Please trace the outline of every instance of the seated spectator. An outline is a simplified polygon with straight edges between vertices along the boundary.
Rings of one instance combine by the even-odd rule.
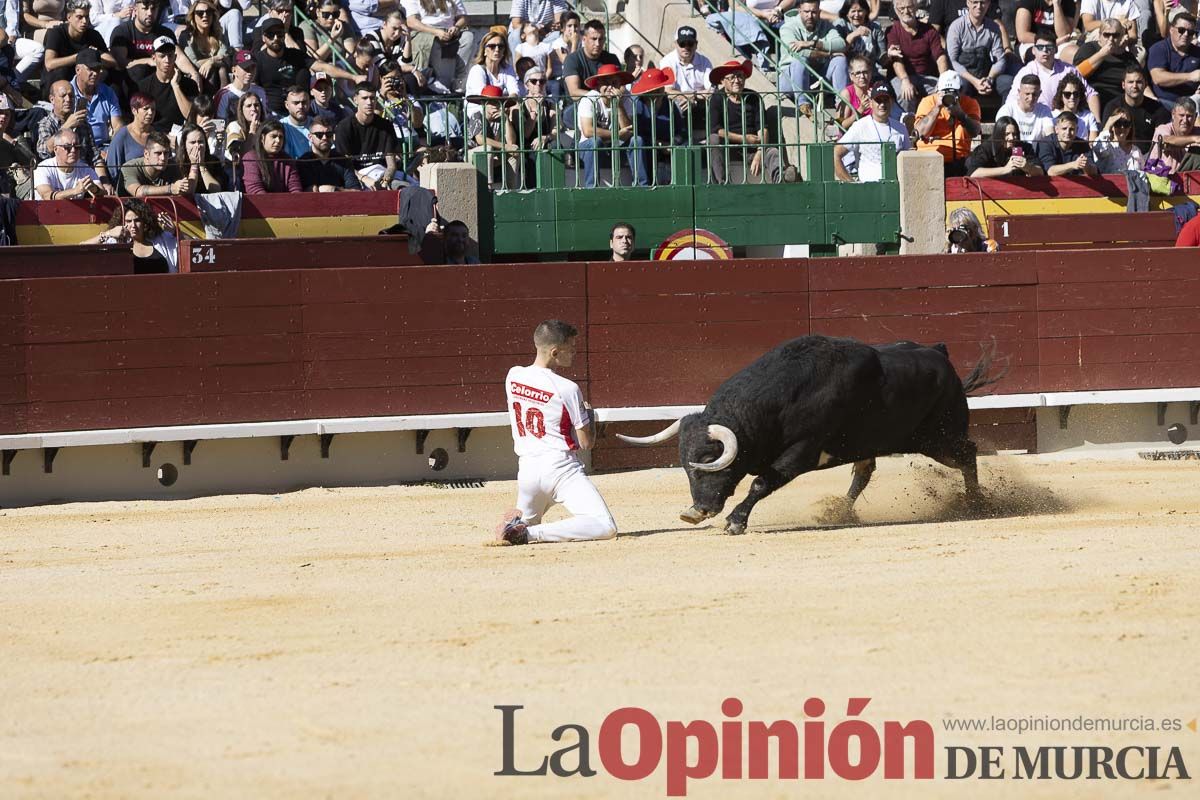
[[[311,99],[310,112],[313,117],[320,117],[334,126],[347,116],[348,112],[341,102],[337,98],[333,89],[333,81],[323,73],[313,73],[310,91]]]
[[[1133,142],[1133,123],[1127,112],[1119,108],[1113,111],[1093,144],[1092,152],[1098,171],[1102,174],[1120,174],[1128,170],[1143,170],[1146,158],[1146,153]]]
[[[259,28],[264,43],[263,49],[252,52],[258,66],[256,78],[267,94],[267,107],[273,114],[283,115],[287,89],[295,84],[308,85],[311,80],[310,69],[316,61],[302,50],[294,47],[285,47],[286,25],[276,17],[269,17]]]
[[[968,14],[967,0],[931,0],[928,6],[928,21],[942,36],[945,45],[950,26],[955,20]],[[1013,50],[1005,20],[1010,19],[1016,3],[1012,0],[991,0],[986,13],[988,18],[999,25],[1005,54],[1012,56]]]
[[[567,59],[580,48],[582,40],[582,24],[578,15],[573,11],[567,11],[562,14],[561,34],[554,42],[555,48],[551,56],[548,66],[548,76],[551,81],[547,92],[556,97],[567,92],[562,80]]]
[[[413,63],[411,39],[409,35],[403,10],[398,8],[388,12],[382,27],[363,36],[361,40],[367,43],[375,66],[381,69],[384,63],[394,63],[399,65],[408,95],[423,95],[426,81],[425,75],[414,67]],[[324,0],[336,9],[338,5],[332,0]],[[329,62],[333,59],[319,56],[324,61]]]
[[[433,91],[442,94],[463,92],[468,64],[475,54],[474,34],[469,30],[466,10],[462,0],[404,0],[404,8],[412,39],[413,65],[425,74],[428,87]]]
[[[592,19],[583,28],[579,48],[568,56],[563,62],[562,77],[565,94],[571,98],[582,99],[589,91],[585,81],[595,76],[602,65],[609,65],[620,70],[620,63],[616,56],[606,50],[607,35],[602,22]],[[564,113],[568,123],[573,122],[573,111],[568,108]]]
[[[1089,142],[1094,140],[1098,134],[1100,126],[1098,120],[1084,104],[1086,88],[1082,80],[1072,75],[1068,75],[1059,83],[1057,91],[1053,101],[1053,114],[1056,119],[1064,111],[1068,111],[1074,114],[1078,121],[1078,126],[1077,136]]]
[[[309,150],[308,130],[311,119],[309,112],[311,100],[307,86],[291,86],[287,91],[285,106],[287,113],[281,120],[285,133],[285,150],[289,158],[298,158]]]
[[[155,71],[154,51],[156,41],[164,37],[174,42],[175,36],[172,30],[158,23],[158,0],[134,0],[131,16],[118,24],[113,31],[111,38],[112,53],[119,69],[125,73],[130,83],[136,86]]]
[[[849,85],[839,93],[836,111],[836,120],[839,127],[846,128],[863,115],[870,115],[870,106],[869,91],[876,78],[868,58],[861,55],[857,55],[849,57]],[[894,108],[899,108],[894,104]]]
[[[1015,89],[1015,102],[1008,102],[997,111],[997,117],[1006,116],[1015,119],[1019,126],[1022,140],[1035,142],[1040,139],[1053,135],[1053,116],[1049,107],[1036,100],[1041,94],[1040,79],[1035,75],[1030,74],[1023,76]]]
[[[106,167],[109,174],[119,178],[120,167],[126,162],[142,156],[149,135],[154,129],[156,110],[153,99],[141,93],[135,93],[130,99],[132,117],[131,122],[116,132],[107,152]]]
[[[585,84],[590,91],[579,103],[577,112],[580,137],[578,150],[584,171],[584,188],[597,187],[597,150],[625,150],[634,185],[641,186],[649,185],[642,148],[646,145],[636,131],[634,123],[635,115],[633,99],[626,88],[632,80],[632,76],[615,65],[603,64],[596,74],[586,79]],[[614,173],[619,170],[619,164],[613,163]],[[617,184],[617,175],[612,178]]]
[[[312,19],[301,22],[305,47],[309,55],[317,60],[330,61],[334,58],[335,46],[349,52],[354,47],[353,23],[343,19],[345,12],[336,0],[319,0],[315,4],[317,13],[313,15]],[[403,11],[393,7],[383,27],[387,27],[394,13],[403,24]],[[364,36],[363,38],[376,37],[379,31]],[[379,39],[372,38],[372,44]],[[401,37],[405,42],[408,37]]]
[[[131,200],[116,209],[109,223],[109,229],[86,241],[81,244],[129,244],[132,252],[135,274],[162,274],[178,272],[178,241],[174,234],[163,227],[163,222],[170,222],[161,215],[156,215],[143,201]]]
[[[44,57],[44,45],[33,38],[31,31],[21,24],[23,20],[18,3],[14,0],[6,0],[5,5],[7,11],[0,22],[0,35],[7,35],[7,43],[12,49],[8,54],[8,67],[4,76],[13,88],[20,89],[26,85],[27,80],[42,69]]]
[[[670,162],[670,145],[687,143],[688,139],[686,128],[676,124],[675,109],[665,89],[674,83],[674,77],[670,71],[653,67],[644,71],[642,77],[635,81],[629,92],[634,98],[634,128],[646,146],[643,152],[644,165],[651,183],[657,183],[658,165],[660,159]]]
[[[215,117],[215,104],[212,97],[202,94],[194,98],[192,112],[186,125],[194,125],[201,128],[205,133],[209,152],[219,159],[225,148],[226,121]],[[172,127],[169,137],[176,152],[180,152],[182,129],[187,126]]]
[[[264,109],[267,105],[267,96],[265,90],[256,84],[257,66],[252,53],[247,50],[240,50],[235,53],[230,83],[219,90],[215,97],[217,106],[215,115],[221,119],[230,120],[236,118],[237,101],[246,93],[250,92],[258,96]]]
[[[1080,7],[1080,26],[1088,42],[1095,42],[1104,30],[1104,21],[1109,18],[1119,23],[1125,38],[1132,44],[1136,43],[1139,26],[1135,23],[1142,18],[1142,8],[1137,0],[1082,0]],[[1076,64],[1080,57],[1076,54]]]
[[[1014,79],[1006,73],[1007,59],[999,24],[988,17],[989,0],[967,0],[967,14],[953,21],[949,26],[946,36],[947,53],[952,66],[963,81],[963,93],[969,96],[984,97],[990,96],[1007,97]]]
[[[1054,123],[1055,136],[1035,143],[1035,151],[1047,175],[1051,177],[1084,175],[1095,178],[1099,173],[1092,157],[1090,144],[1076,135],[1078,120],[1071,111],[1062,111]]]
[[[1172,174],[1200,169],[1200,132],[1195,128],[1197,109],[1195,101],[1191,98],[1180,98],[1172,109],[1171,121],[1156,128],[1154,132],[1154,144],[1150,152],[1150,158],[1159,158],[1168,165]]]
[[[1146,96],[1147,82],[1144,74],[1139,66],[1131,65],[1126,71],[1122,84],[1122,96],[1105,105],[1103,120],[1107,120],[1115,110],[1120,109],[1126,112],[1133,123],[1134,141],[1145,150],[1149,149],[1154,133],[1154,118],[1162,109],[1157,103]]]
[[[917,150],[935,150],[943,157],[946,176],[960,176],[964,174],[966,157],[970,154],[974,139],[981,134],[981,114],[978,102],[972,98],[960,95],[961,80],[957,72],[947,71],[940,77],[936,94],[923,98],[917,109],[914,130]]]
[[[102,63],[97,52],[86,47],[77,54],[74,77],[70,83],[76,105],[86,110],[87,120],[96,146],[102,150],[106,150],[114,135],[124,124],[121,109],[115,93],[111,88],[99,80]]]
[[[676,107],[681,130],[698,131],[706,139],[704,109],[712,92],[712,87],[709,78],[713,65],[707,57],[697,52],[698,42],[696,29],[688,24],[677,28],[675,49],[663,56],[659,67],[666,72],[669,68],[676,82],[667,90]]]
[[[154,54],[155,70],[138,84],[138,90],[154,99],[156,108],[155,129],[165,133],[170,131],[172,126],[184,124],[191,111],[191,99],[199,93],[199,88],[193,80],[180,72],[176,63],[177,52],[175,42],[166,36],[160,36],[154,43]]]
[[[298,193],[304,191],[294,159],[287,157],[284,147],[285,135],[282,124],[275,121],[264,123],[255,141],[254,147],[244,155],[242,161],[245,191],[249,195],[289,192]]]
[[[381,88],[377,100],[378,114],[391,123],[400,146],[397,155],[402,157],[402,163],[407,164],[409,160],[420,148],[420,140],[424,131],[424,111],[420,105],[407,95],[403,74],[398,64],[389,61],[384,63],[382,69]]]
[[[1180,98],[1195,95],[1200,87],[1200,47],[1196,44],[1197,18],[1190,13],[1175,14],[1169,37],[1152,45],[1148,51],[1147,62],[1155,95],[1164,108],[1171,109]]]
[[[113,32],[122,22],[131,17],[136,0],[96,0],[92,4],[90,19],[92,26],[102,37],[111,50],[112,44],[111,40]]]
[[[187,14],[186,23],[178,38],[178,46],[200,75],[202,89],[210,95],[229,82],[233,52],[226,41],[224,32],[218,23],[219,7],[214,0],[195,0]]]
[[[306,54],[304,31],[298,26],[294,12],[296,7],[292,0],[267,0],[263,5],[266,11],[259,18],[252,35],[250,50],[256,54],[262,50],[265,44],[264,34],[268,25],[274,27],[277,23],[283,26],[282,47],[287,50],[298,50]]]
[[[1087,41],[1079,47],[1075,55],[1074,63],[1079,73],[1097,93],[1102,109],[1123,95],[1122,84],[1129,69],[1141,69],[1134,47],[1136,40],[1127,39],[1126,31],[1119,20],[1109,18],[1100,23],[1097,41]]]
[[[644,50],[640,45],[630,45],[624,52],[623,60],[625,68],[625,71],[629,72],[635,81],[644,73],[647,68],[647,63]],[[650,66],[654,66],[651,61]]]
[[[73,77],[76,58],[81,49],[91,48],[97,52],[103,65],[113,69],[118,66],[102,36],[91,27],[90,16],[91,5],[87,0],[66,0],[64,23],[51,28],[46,34],[44,44],[45,49],[44,60],[45,70],[41,76],[43,87],[50,86],[59,80],[68,81]]]
[[[953,254],[979,252],[995,252],[999,250],[998,243],[987,237],[978,218],[972,210],[961,207],[953,210],[949,216],[947,232],[947,252]]]
[[[723,185],[729,181],[729,164],[749,157],[748,174],[742,181],[748,182],[751,176],[770,182],[794,182],[796,178],[795,168],[787,164],[781,149],[772,141],[768,112],[759,93],[745,88],[745,82],[753,70],[751,62],[731,60],[713,69],[709,80],[717,88],[710,99],[706,117],[709,122],[708,153],[710,181]]]
[[[1012,117],[998,116],[991,137],[980,144],[968,157],[965,167],[966,174],[973,178],[1026,177],[1044,175],[1044,170],[1036,157],[1033,145],[1022,139],[1018,124]]]
[[[835,144],[833,164],[835,176],[839,181],[877,182],[883,180],[883,145],[890,142],[898,152],[910,149],[911,143],[906,129],[891,119],[893,98],[891,86],[885,81],[879,80],[871,89],[871,114],[856,121]],[[852,156],[856,169],[856,175],[852,176],[846,165],[847,156]]]
[[[498,85],[483,86],[481,95],[471,97],[475,111],[468,116],[467,133],[470,142],[469,163],[477,164],[476,154],[487,153],[486,173],[490,182],[500,182],[501,189],[520,189],[518,142],[513,120],[505,108],[509,99]]]
[[[33,182],[37,200],[75,199],[87,196],[97,197],[110,194],[110,189],[100,181],[100,177],[91,166],[80,162],[78,141],[76,131],[68,128],[60,130],[51,139],[52,156],[39,162],[34,172]]]
[[[558,31],[562,29],[565,14],[570,13],[568,4],[563,0],[513,0],[510,10],[510,23],[508,35],[510,51],[515,51],[525,39],[527,26],[532,25],[538,30],[538,42],[550,43],[560,37]],[[549,64],[539,62],[538,66],[544,71],[548,70]]]
[[[0,193],[11,195],[23,200],[31,199],[33,192],[32,176],[34,167],[38,160],[34,152],[34,146],[27,133],[19,133],[14,130],[13,123],[14,116],[12,104],[7,95],[0,94]]]
[[[784,23],[786,11],[798,5],[796,0],[746,0],[745,9],[762,23],[774,30],[778,31]],[[737,11],[742,11],[739,7]]]
[[[1074,41],[1074,33],[1078,24],[1078,7],[1075,0],[1018,0],[1014,21],[1017,43],[1017,52],[1020,61],[1025,62],[1037,39],[1039,27],[1046,27],[1051,30],[1051,43],[1056,44],[1056,49],[1063,60],[1071,62],[1077,48]]]
[[[518,57],[530,58],[534,66],[544,72],[549,68],[550,56],[555,50],[554,44],[543,40],[540,27],[533,23],[525,23],[521,32],[521,42],[515,46],[515,52]]]
[[[469,71],[466,81],[466,95],[479,96],[485,86],[498,86],[504,96],[516,97],[521,91],[516,74],[511,65],[506,37],[494,30],[486,33],[482,39],[482,45],[478,55]],[[479,110],[468,103],[467,108],[468,117]]]
[[[797,14],[786,19],[780,31],[782,50],[779,60],[779,86],[781,92],[795,95],[800,113],[811,116],[813,109],[813,98],[809,92],[817,76],[823,77],[832,85],[835,93],[840,93],[848,83],[845,43],[840,33],[830,22],[820,19],[819,0],[799,0]]]
[[[123,191],[130,196],[140,198],[171,195],[191,195],[195,187],[187,176],[181,175],[175,164],[170,163],[170,142],[166,135],[155,130],[149,135],[143,156],[128,162],[122,166],[122,181]]]
[[[196,193],[214,193],[228,190],[228,182],[224,171],[210,148],[210,140],[205,130],[197,124],[190,123],[181,130],[176,165],[178,174],[187,178]]]
[[[525,95],[510,111],[518,145],[524,152],[524,172],[522,184],[525,188],[536,188],[536,153],[551,149],[559,139],[558,120],[555,106],[546,95],[547,80],[545,72],[534,67],[527,72],[524,79],[526,90]]]
[[[872,83],[878,72],[881,76],[880,65],[887,52],[886,36],[880,25],[873,21],[874,15],[868,0],[845,0],[841,7],[835,27],[845,42],[845,54],[848,60],[856,56],[862,56],[867,58],[872,69]]]
[[[916,18],[916,0],[893,0],[893,10],[895,21],[887,33],[888,50],[885,65],[891,69],[893,90],[901,109],[906,112],[914,112],[921,98],[936,90],[938,79],[941,73],[952,68],[943,48],[940,34],[927,23]]]
[[[252,149],[261,127],[267,119],[263,104],[257,95],[247,92],[240,97],[235,110],[236,118],[227,124],[225,141],[226,145],[224,156],[227,161],[235,163],[247,152]]]
[[[1099,118],[1102,109],[1098,95],[1082,78],[1073,66],[1056,58],[1053,30],[1044,26],[1039,29],[1036,42],[1032,49],[1034,58],[1017,73],[1015,80],[1018,85],[1026,75],[1038,76],[1040,89],[1039,102],[1048,107],[1052,106],[1060,82],[1068,76],[1074,76],[1083,83],[1086,93],[1086,102],[1094,117]],[[1006,102],[1010,104],[1015,100],[1016,86],[1007,96]]]
[[[311,149],[299,158],[297,164],[302,186],[305,191],[328,192],[362,190],[363,186],[354,170],[352,161],[342,154],[336,152],[333,146],[334,134],[333,126],[325,119],[318,117],[309,125],[308,133]]]
[[[370,84],[363,82],[358,84],[354,97],[356,110],[354,114],[346,117],[335,127],[335,143],[339,152],[355,160],[356,171],[365,188],[375,190],[398,188],[404,183],[404,176],[396,177],[399,166],[397,156],[399,146],[392,124],[378,116],[374,89]]]
[[[65,0],[20,0],[21,20],[21,28],[29,31],[31,36],[37,43],[42,44],[48,32],[61,24],[65,13]]]
[[[69,81],[59,80],[50,86],[51,112],[40,119],[37,128],[36,147],[38,156],[44,159],[54,156],[52,147],[53,137],[61,130],[70,130],[76,134],[77,159],[83,163],[92,165],[98,174],[98,180],[105,185],[107,193],[112,193],[112,187],[102,151],[96,147],[88,121],[86,108],[75,109],[74,91]]]

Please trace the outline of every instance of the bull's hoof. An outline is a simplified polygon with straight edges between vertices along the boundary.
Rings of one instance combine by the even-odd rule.
[[[745,523],[741,523],[731,520],[727,520],[724,530],[728,535],[741,535],[746,533],[746,527]]]

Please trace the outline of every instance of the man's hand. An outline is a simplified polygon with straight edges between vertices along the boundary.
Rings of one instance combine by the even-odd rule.
[[[171,193],[177,195],[183,195],[190,194],[192,189],[191,181],[187,178],[181,178],[171,184]]]
[[[761,174],[762,170],[762,160],[763,162],[762,150],[755,151],[755,153],[750,162],[750,174],[753,176],[757,176]]]
[[[1086,155],[1081,155],[1074,161],[1075,168],[1081,171],[1085,171],[1088,164],[1088,159]]]
[[[915,87],[910,78],[905,78],[901,81],[899,93],[899,98],[907,103],[914,99],[916,95]]]
[[[71,113],[66,119],[62,126],[65,129],[74,129],[87,121],[87,113],[85,109],[80,109]]]

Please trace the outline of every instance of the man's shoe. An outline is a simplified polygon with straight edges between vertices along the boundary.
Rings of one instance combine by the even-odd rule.
[[[798,172],[796,166],[788,164],[782,171],[782,182],[787,183],[796,183],[798,180]]]
[[[527,527],[517,509],[511,509],[505,513],[501,521],[495,528],[495,542],[516,545],[523,545],[528,543]]]

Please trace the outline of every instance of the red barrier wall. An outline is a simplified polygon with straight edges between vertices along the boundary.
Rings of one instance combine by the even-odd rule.
[[[963,372],[979,357],[979,343],[995,337],[1013,368],[996,392],[1184,386],[1200,383],[1200,283],[1191,251],[1166,249],[1134,252],[1076,251],[963,256],[671,263],[585,263],[301,270],[0,281],[0,433],[322,417],[501,410],[503,372],[531,358],[530,332],[539,320],[556,316],[577,323],[583,334],[572,376],[598,406],[625,406],[701,403],[718,383],[774,344],[810,331],[879,342],[906,339],[948,342],[955,365]],[[1027,446],[1033,425],[1027,411],[976,413],[998,446]],[[650,458],[601,446],[596,455],[600,466],[634,466]]]

